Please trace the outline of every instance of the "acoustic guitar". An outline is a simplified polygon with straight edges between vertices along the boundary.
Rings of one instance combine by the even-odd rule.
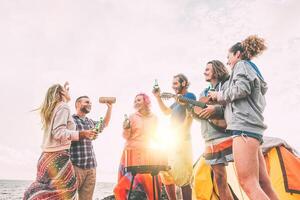
[[[185,97],[181,95],[178,95],[166,92],[164,92],[159,96],[163,99],[167,100],[173,98],[178,102],[182,104],[187,104],[191,106],[188,106],[188,108],[192,113],[194,118],[195,118],[199,119],[198,115],[195,113],[193,107],[196,106],[200,107],[200,108],[204,109],[209,105],[213,104],[214,103],[210,101],[209,97],[201,97],[198,101]],[[226,122],[224,118],[219,118],[212,116],[214,117],[209,118],[208,121],[212,127],[213,127],[217,130],[222,131],[220,132],[225,132],[227,126]]]

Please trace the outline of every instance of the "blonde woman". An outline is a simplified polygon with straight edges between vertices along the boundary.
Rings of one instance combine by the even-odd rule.
[[[42,123],[43,134],[42,153],[39,159],[37,167],[37,177],[35,182],[31,184],[29,188],[25,192],[23,199],[77,199],[77,183],[73,167],[70,160],[69,149],[72,141],[80,140],[78,138],[88,138],[90,139],[94,137],[96,133],[90,130],[82,131],[79,132],[75,130],[75,125],[72,118],[69,107],[67,103],[70,101],[69,88],[69,84],[66,82],[63,86],[56,84],[49,88],[43,103],[39,109]]]

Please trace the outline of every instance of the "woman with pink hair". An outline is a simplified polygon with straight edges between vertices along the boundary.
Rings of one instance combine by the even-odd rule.
[[[134,102],[134,107],[136,112],[129,116],[129,120],[125,120],[123,124],[123,136],[126,141],[120,164],[119,169],[118,182],[114,190],[116,200],[123,200],[127,199],[128,194],[130,187],[132,176],[131,172],[125,172],[125,151],[128,149],[143,149],[149,147],[150,140],[155,132],[157,127],[157,117],[151,112],[150,105],[151,104],[149,96],[143,93],[140,93],[136,95]],[[137,174],[134,179],[133,188],[131,189],[135,190],[144,191],[146,194],[148,199],[153,199],[154,195],[152,185],[152,178],[150,174]],[[161,191],[161,183],[160,179],[157,179],[155,184],[156,186],[155,191]],[[156,199],[158,199],[158,192],[156,192]]]

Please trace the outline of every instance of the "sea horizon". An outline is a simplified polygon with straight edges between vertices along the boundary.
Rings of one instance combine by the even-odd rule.
[[[0,179],[0,200],[18,200],[22,199],[24,192],[29,186],[34,181],[32,180],[3,179]],[[116,184],[112,182],[97,182],[96,185],[94,192],[93,199],[96,200],[100,200],[104,198],[113,194],[113,186]]]

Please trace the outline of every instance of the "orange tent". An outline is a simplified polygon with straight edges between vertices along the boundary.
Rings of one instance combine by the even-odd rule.
[[[264,144],[262,145],[262,149],[264,154],[268,172],[270,176],[271,182],[280,199],[283,200],[300,200],[300,161],[299,154],[294,150],[284,141],[278,138],[268,137],[264,137]],[[194,169],[192,182],[193,190],[193,199],[198,200],[215,200],[219,199],[216,184],[213,182],[211,169],[209,165],[207,165],[203,157],[200,157],[196,164],[194,165]],[[234,195],[236,199],[248,199],[246,195],[242,190],[238,183],[237,178],[235,174],[234,165],[231,163],[226,167],[228,179],[228,183],[231,188]]]

